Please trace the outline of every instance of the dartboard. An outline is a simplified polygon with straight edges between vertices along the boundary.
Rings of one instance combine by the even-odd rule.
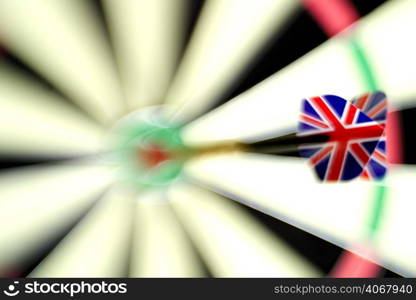
[[[328,0],[90,0],[1,0],[0,5],[0,164],[0,275],[10,277],[394,277],[416,275],[415,202],[411,193],[416,175],[412,137],[416,112],[416,43],[414,37],[416,2],[412,0],[368,1]]]

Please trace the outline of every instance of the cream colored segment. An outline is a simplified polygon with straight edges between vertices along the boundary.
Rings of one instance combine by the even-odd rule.
[[[372,13],[361,22],[356,33],[359,38],[360,43],[367,54],[367,58],[371,64],[375,76],[381,89],[387,94],[389,100],[398,110],[404,106],[414,106],[416,102],[415,98],[416,94],[416,87],[415,83],[416,73],[416,63],[414,56],[416,49],[416,39],[413,38],[416,25],[416,2],[412,0],[398,0],[394,1],[388,1]]]
[[[150,1],[144,0],[106,0],[102,2],[109,19],[109,23],[123,80],[124,88],[130,109],[136,109],[148,105],[153,105],[161,103],[169,85],[177,64],[184,37],[185,30],[186,2],[182,0],[154,0]]]
[[[124,277],[127,269],[128,262],[133,215],[132,211],[133,205],[133,196],[130,192],[119,187],[113,187],[96,205],[88,214],[58,245],[33,271],[29,276],[32,277]]]
[[[119,116],[123,108],[123,100],[120,93],[114,64],[109,49],[90,3],[82,0],[29,0],[25,1],[3,0],[0,4],[0,31],[1,41],[4,46],[44,76],[93,116],[104,122],[108,122]]]
[[[389,170],[387,181],[387,188],[385,192],[386,202],[380,225],[379,231],[376,241],[376,246],[377,252],[388,266],[388,267],[405,276],[412,277],[416,276],[416,238],[414,232],[416,225],[415,210],[416,212],[416,203],[414,195],[413,187],[416,180],[416,168],[413,166],[397,166]]]
[[[16,155],[22,155],[26,154],[42,156],[79,155],[102,150],[101,140],[104,134],[104,129],[78,112],[57,95],[31,81],[28,77],[3,63],[0,67],[0,117],[1,121],[0,132],[0,153]]]
[[[353,63],[351,50],[345,45],[346,41],[341,38],[336,38],[319,47],[290,65],[222,106],[192,122],[184,129],[183,138],[189,145],[199,145],[218,142],[225,140],[246,140],[255,139],[267,135],[276,136],[296,132],[300,112],[302,99],[313,96],[328,94],[334,94],[349,99],[358,94],[365,92]]]
[[[132,261],[130,271],[130,276],[135,277],[200,277],[204,275],[201,265],[196,256],[195,251],[172,210],[171,205],[165,200],[164,192],[152,191],[139,196],[137,200],[136,215],[133,242]]]
[[[80,216],[96,199],[98,195],[104,191],[112,178],[111,171],[107,168],[92,164],[83,165],[63,165],[43,167],[24,167],[1,173],[0,180],[0,272],[10,271],[23,260],[30,258],[32,254],[41,249],[46,244]]]
[[[316,181],[311,168],[300,158],[279,158],[253,154],[230,155],[214,156],[205,159],[195,160],[188,165],[187,174],[205,186],[221,193],[225,193],[237,200],[342,247],[355,249],[356,245],[366,244],[375,251],[377,262],[398,273],[407,276],[416,275],[416,262],[413,254],[416,250],[416,240],[412,233],[416,223],[412,216],[415,206],[412,199],[410,190],[416,176],[415,167],[399,167],[391,168],[386,179],[386,205],[382,216],[381,227],[373,243],[366,240],[370,219],[373,213],[374,198],[376,194],[376,183],[355,180],[347,183],[323,183]],[[360,253],[365,257],[369,253]]]
[[[259,0],[255,1],[247,0],[212,0],[205,3],[190,42],[173,83],[167,94],[167,104],[172,105],[174,115],[176,119],[183,121],[196,116],[201,113],[211,105],[234,83],[260,50],[278,31],[283,29],[288,19],[300,6],[297,1],[285,0]]]
[[[279,158],[271,156],[254,154],[234,154],[232,155],[220,155],[199,159],[189,163],[186,170],[187,174],[215,190],[230,193],[235,199],[302,229],[326,239],[335,244],[349,245],[359,241],[365,231],[367,214],[372,202],[372,184],[359,182],[339,183],[322,183],[317,180],[313,170],[303,159],[295,158]]]
[[[254,219],[230,201],[212,193],[190,185],[173,187],[169,196],[175,209],[212,273],[217,277],[317,277],[321,275],[308,261],[299,255],[285,243],[262,226]]]

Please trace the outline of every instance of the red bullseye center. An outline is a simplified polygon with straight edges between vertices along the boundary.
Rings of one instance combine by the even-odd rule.
[[[145,148],[139,149],[138,153],[139,159],[144,165],[145,167],[150,168],[154,168],[158,166],[164,162],[172,158],[171,154],[167,149],[160,145],[156,144],[151,144]]]

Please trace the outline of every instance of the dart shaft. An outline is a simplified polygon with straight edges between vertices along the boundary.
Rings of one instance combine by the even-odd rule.
[[[243,152],[258,153],[279,155],[283,155],[295,152],[297,151],[299,145],[309,144],[322,143],[328,140],[328,136],[324,135],[298,136],[295,133],[280,137],[253,143],[231,142],[226,142],[206,147],[196,148],[190,150],[190,156],[196,156],[210,154],[220,153]]]
[[[328,136],[320,134],[319,135],[299,136],[295,133],[271,139],[253,143],[247,145],[247,148],[250,149],[250,152],[262,153],[273,154],[282,154],[290,152],[297,151],[299,145],[323,143],[327,141],[329,138]]]

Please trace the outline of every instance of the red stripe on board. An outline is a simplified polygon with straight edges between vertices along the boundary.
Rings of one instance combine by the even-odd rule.
[[[403,162],[403,157],[402,138],[401,134],[402,130],[402,126],[400,118],[399,113],[394,111],[387,114],[386,136],[387,144],[386,142],[387,157],[388,163],[399,164]]]
[[[328,36],[332,36],[347,28],[360,18],[355,9],[348,0],[302,0],[304,6],[320,25],[327,34]]]
[[[378,276],[381,270],[380,266],[352,252],[348,251],[344,251],[341,255],[333,269],[330,274],[330,277],[341,278],[373,278]]]

